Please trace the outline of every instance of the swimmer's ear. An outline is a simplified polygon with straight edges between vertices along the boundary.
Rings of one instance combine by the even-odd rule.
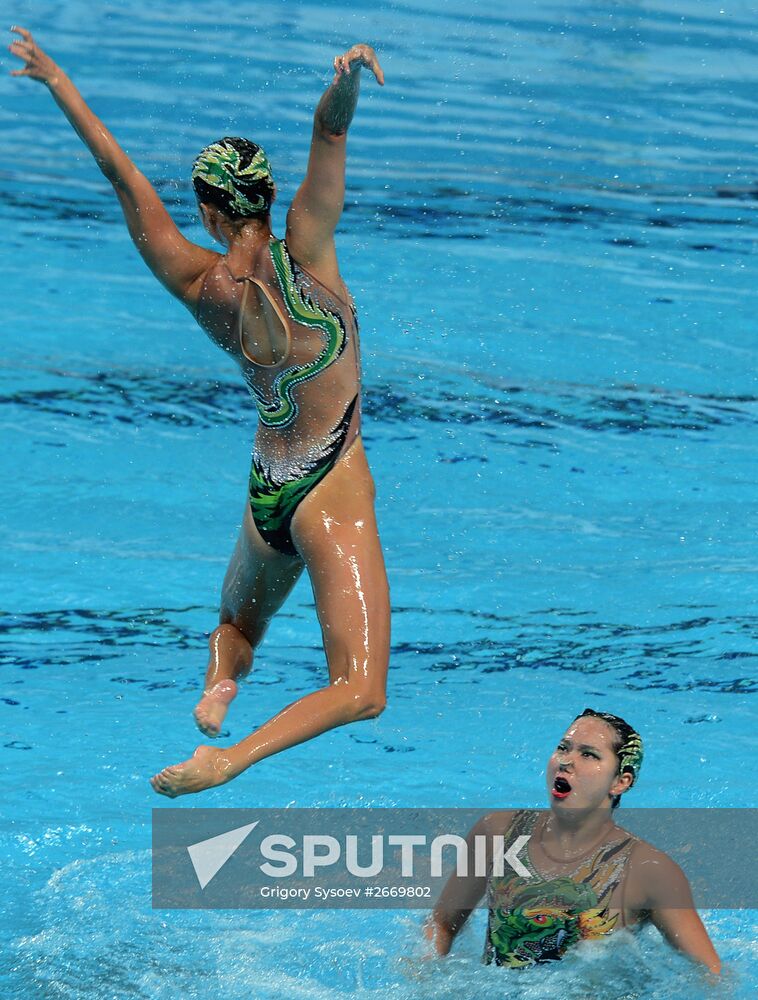
[[[627,791],[631,786],[633,782],[633,775],[628,771],[627,771],[617,776],[613,784],[609,790],[609,794],[612,796],[620,795]]]
[[[198,203],[201,219],[204,227],[210,236],[216,239],[220,238],[218,233],[219,211],[216,206],[203,203]]]

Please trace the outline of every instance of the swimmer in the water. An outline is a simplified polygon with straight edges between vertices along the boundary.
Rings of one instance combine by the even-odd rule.
[[[212,634],[203,695],[193,712],[198,726],[207,737],[217,737],[239,681],[251,668],[253,655],[269,624],[305,568],[310,576],[328,664],[328,683],[293,702],[239,743],[224,749],[202,744],[187,761],[165,768],[150,780],[156,792],[172,797],[225,783],[261,760],[346,723],[375,717],[384,709],[390,635],[389,592],[374,512],[374,487],[360,435],[360,369],[358,327],[353,302],[338,269],[334,233],[343,208],[347,133],[356,107],[362,68],[367,67],[381,85],[385,78],[373,49],[360,43],[334,59],[334,78],[316,108],[307,173],[288,211],[284,241],[271,234],[270,207],[277,192],[265,151],[249,140],[228,136],[204,148],[196,159],[191,174],[202,220],[208,233],[224,247],[223,255],[192,243],[181,235],[154,189],[83,100],[73,83],[22,27],[13,29],[19,36],[9,48],[25,65],[13,72],[44,83],[97,162],[119,199],[132,240],[157,279],[187,307],[207,334],[237,362],[259,415],[242,527],[223,585],[219,625]]]
[[[579,941],[602,938],[621,928],[634,928],[650,920],[675,948],[706,966],[712,973],[720,972],[720,961],[693,903],[687,878],[671,858],[614,824],[613,810],[638,777],[642,758],[642,738],[617,716],[586,709],[569,727],[547,763],[547,777],[550,811],[499,811],[486,816],[468,833],[470,846],[477,835],[485,836],[488,849],[487,876],[450,877],[424,930],[437,955],[447,955],[457,934],[485,894],[489,913],[484,953],[484,962],[519,969],[559,959]],[[506,862],[503,875],[493,873],[492,837],[503,835],[506,851],[522,835],[530,838],[516,856],[529,872],[529,877],[516,874]]]

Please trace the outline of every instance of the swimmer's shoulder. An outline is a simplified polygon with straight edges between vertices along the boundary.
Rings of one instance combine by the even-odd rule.
[[[678,864],[667,854],[646,841],[634,838],[627,865],[625,894],[627,907],[639,912],[647,912],[663,908],[690,908],[693,904],[688,879]]]
[[[229,269],[225,255],[217,253],[209,252],[206,267],[193,283],[192,287],[181,300],[190,312],[197,323],[216,345],[239,361],[241,357],[235,319],[235,306],[239,295],[238,284]]]
[[[211,250],[206,250],[202,269],[189,285],[181,297],[181,301],[199,322],[198,315],[209,280],[213,273],[217,269],[224,259],[224,255]]]
[[[326,241],[315,253],[313,248],[299,239],[289,225],[282,242],[291,258],[298,266],[321,284],[325,289],[330,290],[341,298],[349,300],[350,294],[340,272],[336,251],[333,239]]]
[[[471,831],[471,835],[483,835],[488,837],[499,836],[506,836],[517,824],[526,823],[534,814],[535,818],[539,810],[517,809],[507,809],[505,810],[495,810],[482,816]]]

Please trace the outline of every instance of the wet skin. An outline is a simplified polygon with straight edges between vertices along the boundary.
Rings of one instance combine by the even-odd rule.
[[[273,594],[282,602],[304,568],[309,572],[323,634],[329,670],[329,685],[294,702],[237,744],[224,750],[201,744],[190,759],[162,770],[150,780],[155,791],[173,797],[225,783],[253,764],[285,748],[346,723],[374,717],[383,709],[389,650],[389,594],[374,513],[374,487],[359,437],[344,457],[298,508],[292,523],[293,538],[300,555],[296,559],[279,555],[261,539],[247,510],[237,551],[230,564],[224,595],[224,607],[236,623],[253,637],[261,635],[278,606]],[[260,582],[271,574],[279,581],[278,589]],[[260,603],[254,595],[264,593],[267,599]],[[218,680],[222,662],[214,675]]]
[[[150,780],[154,791],[171,797],[197,791],[228,781],[250,765],[339,725],[376,716],[384,709],[389,647],[389,592],[374,512],[374,488],[359,435],[325,478],[301,503],[290,526],[297,556],[285,555],[262,541],[246,505],[241,532],[224,582],[219,626],[212,634],[203,695],[195,709],[195,720],[204,735],[218,736],[227,710],[237,691],[236,682],[251,669],[253,654],[269,624],[304,569],[310,574],[328,663],[328,685],[292,703],[241,742],[224,750],[201,745],[187,761],[163,769]],[[196,316],[205,277],[222,255],[188,241],[179,231],[153,187],[89,107],[65,72],[43,51],[27,29],[14,26],[10,52],[24,64],[12,73],[44,84],[94,158],[118,200],[135,247],[163,286]],[[361,43],[334,58],[334,78],[316,107],[307,173],[289,209],[285,239],[291,255],[327,288],[343,288],[333,236],[344,205],[346,137],[357,103],[363,66],[383,85],[384,77],[373,49]],[[200,211],[207,231],[224,246],[226,262],[239,262],[243,274],[271,235],[270,216],[232,219],[216,206],[203,204]],[[261,327],[250,331],[254,341],[265,341],[270,332]],[[222,348],[234,355],[234,348],[210,334]]]

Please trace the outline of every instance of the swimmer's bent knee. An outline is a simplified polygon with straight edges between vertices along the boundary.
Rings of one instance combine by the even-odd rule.
[[[386,706],[386,698],[382,692],[363,691],[352,696],[348,694],[348,709],[351,721],[361,721],[376,718],[383,712]]]
[[[239,612],[232,611],[228,605],[222,604],[219,616],[219,629],[226,627],[232,628],[243,636],[254,650],[256,649],[262,640],[270,621],[264,621]]]

